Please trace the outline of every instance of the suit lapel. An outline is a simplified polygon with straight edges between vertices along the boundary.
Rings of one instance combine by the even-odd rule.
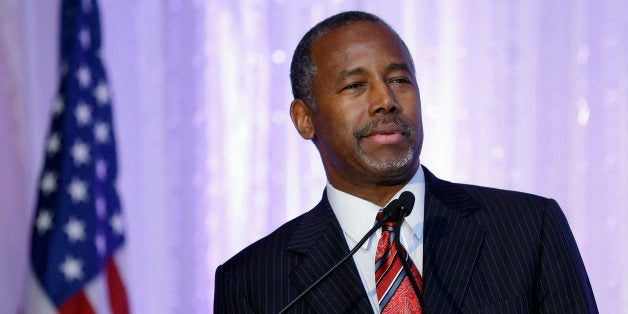
[[[424,298],[430,312],[458,312],[462,308],[463,302],[474,267],[484,239],[484,227],[476,222],[471,214],[480,208],[480,204],[468,195],[459,185],[438,179],[424,167],[426,183],[425,204],[425,218],[424,273],[425,289]]]
[[[302,222],[293,234],[287,249],[301,255],[300,263],[294,268],[290,275],[291,281],[299,292],[303,291],[330,269],[349,252],[346,242],[338,221],[334,215],[325,194],[323,194],[323,199],[314,209],[305,215]],[[353,260],[349,260],[303,298],[318,312],[372,312],[372,309]]]

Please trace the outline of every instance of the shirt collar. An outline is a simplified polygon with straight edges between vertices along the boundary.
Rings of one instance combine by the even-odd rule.
[[[345,234],[356,243],[373,227],[377,213],[381,208],[377,205],[368,201],[339,190],[335,188],[328,182],[326,187],[328,200]],[[391,200],[397,199],[402,192],[409,191],[413,193],[415,197],[415,203],[411,214],[405,218],[405,223],[409,224],[417,237],[422,238],[422,227],[424,219],[424,211],[425,181],[422,167],[419,167],[412,179],[393,196]],[[367,241],[361,248],[367,248],[369,241]]]

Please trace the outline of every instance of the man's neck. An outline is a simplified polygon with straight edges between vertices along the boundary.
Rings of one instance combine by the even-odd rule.
[[[361,198],[379,206],[384,207],[398,191],[402,189],[412,178],[418,169],[418,167],[405,174],[402,178],[395,180],[375,182],[370,182],[352,183],[341,180],[334,180],[328,179],[330,183],[334,188],[357,197]]]

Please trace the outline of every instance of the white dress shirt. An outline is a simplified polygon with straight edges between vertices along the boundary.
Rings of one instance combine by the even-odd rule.
[[[381,208],[377,205],[365,200],[336,189],[328,181],[326,189],[329,202],[340,224],[349,248],[352,249],[374,224],[377,213]],[[424,211],[425,183],[423,170],[420,166],[412,179],[399,191],[390,200],[397,199],[402,192],[409,191],[415,195],[415,203],[411,214],[407,216],[401,227],[401,236],[400,241],[410,255],[418,270],[422,273]],[[366,241],[353,257],[363,284],[375,313],[379,313],[379,307],[377,297],[375,279],[375,259],[377,244],[381,236],[381,228]]]

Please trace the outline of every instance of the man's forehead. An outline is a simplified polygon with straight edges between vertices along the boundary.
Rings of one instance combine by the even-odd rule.
[[[381,58],[384,54],[387,58],[385,66],[385,71],[400,70],[411,72],[412,64],[411,56],[398,36],[387,27],[378,23],[367,22],[371,25],[360,25],[356,22],[346,27],[340,28],[321,37],[314,44],[310,53],[317,68],[322,66],[335,68],[334,72],[343,78],[362,73],[374,62],[374,58]]]
[[[324,44],[328,41],[332,41],[339,37],[346,37],[353,36],[355,41],[365,40],[369,37],[364,35],[374,31],[382,31],[388,33],[391,37],[395,37],[392,30],[386,25],[378,22],[370,21],[353,21],[353,22],[333,28],[319,35],[313,42],[313,46],[320,44]]]
[[[390,29],[385,25],[379,23],[359,21],[337,28],[326,33],[317,38],[313,43],[310,53],[313,55],[323,53],[326,55],[335,54],[346,54],[365,45],[377,45],[381,49],[382,44],[388,49],[395,49],[400,48],[403,50],[403,43],[399,37]]]

